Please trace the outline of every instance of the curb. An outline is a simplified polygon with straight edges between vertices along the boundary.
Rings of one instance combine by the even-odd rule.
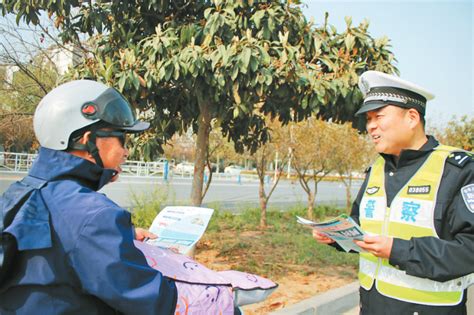
[[[343,287],[334,289],[307,299],[274,312],[268,314],[272,315],[316,315],[337,314],[341,314],[356,308],[359,304],[359,282],[357,281]],[[466,306],[467,310],[467,315],[474,315],[474,285],[468,289]]]
[[[310,315],[333,314],[340,314],[348,311],[358,306],[359,304],[359,282],[357,281],[343,287],[331,290],[315,296],[274,312],[270,313],[270,315]]]

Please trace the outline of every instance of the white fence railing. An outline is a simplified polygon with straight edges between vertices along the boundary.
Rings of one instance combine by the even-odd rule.
[[[0,171],[5,171],[25,173],[28,172],[38,154],[15,153],[9,152],[0,152]],[[155,162],[133,161],[128,161],[121,166],[124,175],[135,176],[157,176],[162,177],[166,175],[168,166],[166,162]]]
[[[121,165],[122,171],[122,176],[149,177],[155,177],[167,179],[170,178],[193,178],[193,172],[181,172],[178,170],[173,170],[169,163],[161,158],[159,162],[129,161]],[[0,151],[0,171],[9,172],[27,173],[31,167],[37,155],[37,154],[16,153]],[[213,179],[237,181],[238,183],[247,182],[258,181],[258,176],[252,174],[240,175],[221,173],[213,173]],[[209,174],[205,171],[204,178],[205,183],[208,180]]]
[[[155,162],[133,161],[128,161],[121,165],[122,171],[122,175],[137,176],[143,177],[156,176],[162,177],[169,172],[169,165],[165,162]]]
[[[37,154],[18,153],[4,152],[0,152],[0,170],[4,171],[21,172],[27,172],[31,167],[37,155]]]

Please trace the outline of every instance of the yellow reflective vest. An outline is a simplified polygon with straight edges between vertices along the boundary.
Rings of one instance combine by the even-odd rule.
[[[375,161],[370,172],[366,190],[360,204],[359,213],[361,227],[369,234],[383,235],[408,240],[414,237],[438,237],[433,220],[437,194],[447,157],[453,152],[460,149],[441,145],[436,147],[421,167],[397,194],[393,200],[390,207],[388,207],[384,185],[385,181],[384,174],[385,161],[381,156]],[[412,303],[428,305],[456,305],[462,301],[464,289],[474,282],[474,274],[443,282],[412,276],[401,270],[389,264],[388,259],[381,259],[369,253],[360,253],[359,280],[362,287],[368,290],[375,284],[378,292],[388,297]]]

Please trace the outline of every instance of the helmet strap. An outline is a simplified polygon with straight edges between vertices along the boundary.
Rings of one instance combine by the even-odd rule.
[[[104,166],[101,158],[99,152],[99,150],[96,144],[96,135],[94,131],[91,131],[89,139],[86,144],[87,150],[92,156],[95,160],[97,165],[103,168],[104,168]]]
[[[76,150],[85,151],[86,151],[93,157],[96,162],[97,165],[103,168],[104,168],[102,160],[100,157],[99,150],[96,144],[96,136],[95,131],[91,131],[89,138],[86,144],[82,144],[72,141],[69,144],[69,148]]]

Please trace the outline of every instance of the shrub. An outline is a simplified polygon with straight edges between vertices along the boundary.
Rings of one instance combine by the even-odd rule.
[[[151,224],[156,216],[165,206],[165,202],[167,201],[170,189],[167,185],[156,185],[152,192],[142,193],[135,192],[132,188],[130,195],[131,195],[132,205],[131,209],[130,209],[132,217],[132,222],[136,227],[149,228]]]

